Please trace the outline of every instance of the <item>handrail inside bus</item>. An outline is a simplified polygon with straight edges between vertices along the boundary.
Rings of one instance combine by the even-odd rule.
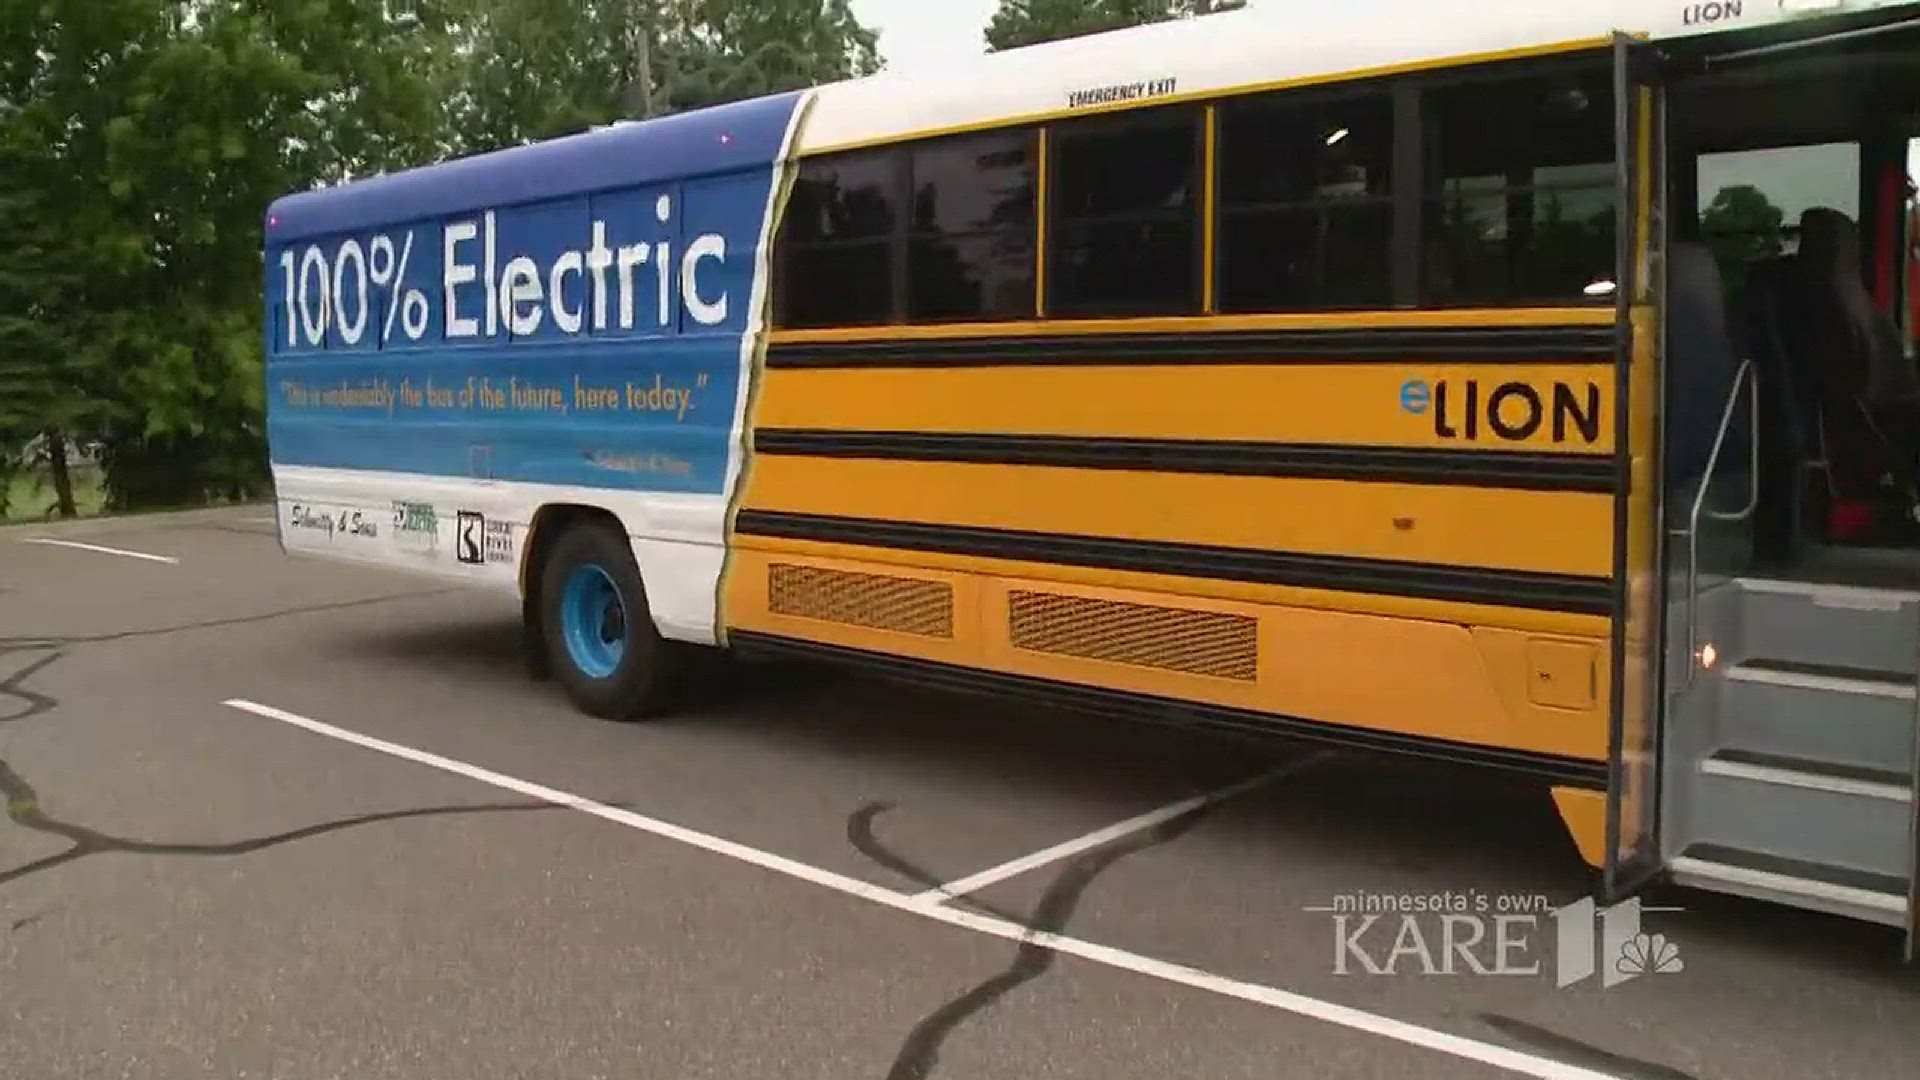
[[[1729,391],[1706,465],[1690,509],[1687,530],[1688,553],[1687,584],[1687,637],[1689,658],[1684,688],[1691,687],[1701,667],[1700,648],[1697,640],[1699,533],[1703,514],[1720,521],[1735,522],[1749,519],[1756,512],[1759,496],[1759,442],[1758,386],[1751,359],[1741,361]],[[1744,508],[1736,512],[1708,512],[1705,505],[1720,460],[1743,383],[1748,389],[1752,412],[1750,424],[1752,434],[1749,501]]]
[[[1749,360],[1742,363],[1731,389],[1727,408],[1729,417],[1733,402],[1744,374],[1749,393],[1750,439],[1750,460],[1751,466],[1748,504],[1739,511],[1717,511],[1709,508],[1704,510],[1704,516],[1710,520],[1732,523],[1745,521],[1756,512],[1760,495],[1758,470],[1761,448],[1758,384]],[[1700,501],[1704,490],[1696,495],[1696,504]],[[1723,433],[1727,422],[1723,416]],[[1713,466],[1710,457],[1709,470]]]

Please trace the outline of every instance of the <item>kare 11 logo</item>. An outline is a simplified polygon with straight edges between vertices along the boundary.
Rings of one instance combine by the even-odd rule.
[[[1544,897],[1452,892],[1422,895],[1344,894],[1331,904],[1306,909],[1333,915],[1335,935],[1335,975],[1542,976],[1551,967],[1557,988],[1565,989],[1597,978],[1602,989],[1609,989],[1644,976],[1675,974],[1686,970],[1678,946],[1663,933],[1648,933],[1643,926],[1643,915],[1681,909],[1644,906],[1637,897],[1605,908],[1591,898],[1556,908]]]

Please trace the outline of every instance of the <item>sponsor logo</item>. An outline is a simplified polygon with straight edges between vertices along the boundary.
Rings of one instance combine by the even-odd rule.
[[[290,520],[290,527],[295,529],[325,533],[330,539],[334,531],[334,518],[327,512],[299,504],[295,504],[291,507]]]
[[[459,562],[469,565],[512,564],[516,562],[516,539],[513,523],[488,519],[480,512],[458,511],[456,526],[456,555]]]
[[[392,504],[393,514],[392,533],[397,543],[407,547],[431,552],[437,549],[439,537],[439,520],[435,508],[430,504],[396,501]]]
[[[362,511],[348,508],[337,509],[296,503],[291,506],[289,525],[294,529],[325,534],[331,540],[339,535],[372,539],[379,537],[379,529],[376,521]]]
[[[485,517],[477,512],[459,511],[457,515],[456,532],[456,557],[461,564],[482,565],[485,561],[482,539]]]
[[[396,534],[434,533],[438,532],[438,521],[435,508],[428,504],[397,501],[393,503],[394,523],[393,529]]]

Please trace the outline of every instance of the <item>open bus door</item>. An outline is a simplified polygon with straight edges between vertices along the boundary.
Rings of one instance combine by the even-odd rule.
[[[1886,235],[1893,239],[1892,250],[1880,261],[1886,272],[1886,286],[1881,294],[1883,302],[1900,325],[1902,342],[1909,357],[1920,359],[1920,176],[1920,134],[1906,139],[1905,153],[1897,163],[1890,163],[1883,183],[1891,197],[1887,200],[1894,219],[1887,223]],[[1920,689],[1916,693],[1916,744],[1909,791],[1914,793],[1909,824],[1911,857],[1904,957],[1909,964],[1920,958]]]
[[[1892,273],[1886,297],[1888,307],[1906,307],[1898,316],[1908,356],[1920,360],[1920,132],[1907,139],[1907,157],[1893,169],[1889,169],[1889,181],[1899,184],[1898,217],[1890,226],[1898,241],[1892,258],[1884,259]],[[1916,744],[1912,766],[1912,814],[1907,824],[1912,869],[1907,884],[1907,964],[1920,959],[1920,691],[1914,695],[1914,728]]]
[[[1908,191],[1885,184],[1899,142],[1920,134],[1920,89],[1906,60],[1920,41],[1920,6],[1899,3],[1647,46],[1623,39],[1616,44],[1621,212],[1620,307],[1623,460],[1630,474],[1621,514],[1606,888],[1617,897],[1664,873],[1683,883],[1901,926],[1910,960],[1920,945],[1920,655],[1893,640],[1920,641],[1920,608],[1911,589],[1864,582],[1841,604],[1833,580],[1798,573],[1795,553],[1756,548],[1781,521],[1768,517],[1761,498],[1794,489],[1801,469],[1828,461],[1763,459],[1762,438],[1779,438],[1773,395],[1798,392],[1738,333],[1719,359],[1699,329],[1722,320],[1719,303],[1756,279],[1721,279],[1722,270],[1754,267],[1708,252],[1700,206],[1705,160],[1827,144],[1858,147],[1860,232],[1874,266],[1860,268],[1883,313],[1894,316],[1911,357],[1920,322],[1920,216]],[[1882,755],[1859,768],[1873,783],[1849,783],[1823,757],[1863,714],[1859,691],[1838,677],[1823,691],[1799,670],[1873,674],[1881,701],[1905,699],[1906,749],[1875,743]],[[1767,725],[1736,727],[1741,701],[1768,703]],[[1730,742],[1729,732],[1799,744],[1792,752]],[[1865,791],[1879,818],[1853,813]],[[1847,663],[1878,648],[1874,663]]]
[[[1621,33],[1613,43],[1616,188],[1616,361],[1616,446],[1620,461],[1615,513],[1615,625],[1612,637],[1609,766],[1603,894],[1609,904],[1635,892],[1664,870],[1659,827],[1661,770],[1660,619],[1666,588],[1659,567],[1657,415],[1655,405],[1660,352],[1659,271],[1661,184],[1658,88],[1647,80],[1654,54],[1644,42]]]

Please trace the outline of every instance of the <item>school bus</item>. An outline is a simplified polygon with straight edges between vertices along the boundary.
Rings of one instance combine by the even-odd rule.
[[[518,591],[532,660],[589,714],[632,719],[672,708],[694,649],[822,658],[905,678],[1461,762],[1539,779],[1610,896],[1660,878],[1914,929],[1915,677],[1920,644],[1920,380],[1913,357],[1906,161],[1920,126],[1920,4],[1619,0],[1451,13],[1286,6],[1133,29],[630,124],[282,199],[270,210],[266,243],[269,429],[286,551],[425,571]]]

